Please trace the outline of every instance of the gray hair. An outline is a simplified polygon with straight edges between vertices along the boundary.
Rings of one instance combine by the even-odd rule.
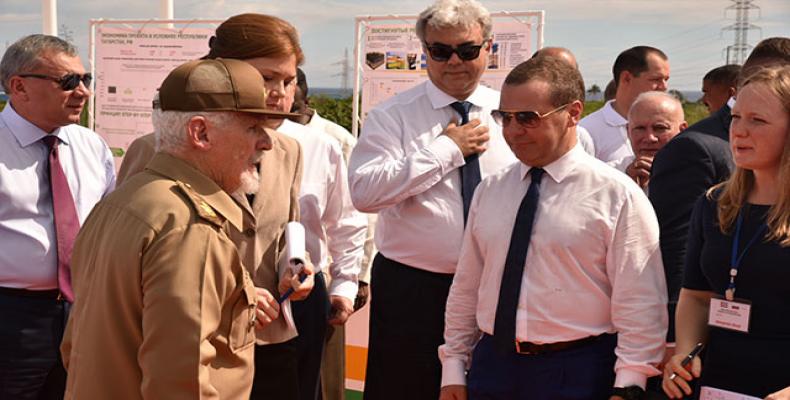
[[[469,28],[475,23],[479,24],[481,28],[484,40],[490,39],[492,34],[492,24],[490,13],[477,0],[438,0],[420,14],[416,26],[416,33],[418,38],[425,43],[425,31],[428,26],[434,29],[439,29],[451,27],[458,27]]]
[[[164,111],[156,107],[152,112],[152,120],[156,143],[156,151],[160,151],[168,153],[178,153],[186,149],[187,145],[187,141],[185,133],[185,129],[190,119],[196,116],[204,116],[212,125],[221,126],[227,125],[234,116],[233,112],[196,112]]]
[[[64,40],[54,36],[39,34],[34,34],[22,38],[7,48],[0,63],[0,82],[7,93],[9,91],[8,80],[12,77],[19,74],[31,71],[40,65],[40,57],[46,53],[50,52],[58,54],[64,53],[72,57],[78,56],[78,52],[76,47]]]
[[[678,98],[669,93],[660,91],[650,91],[639,94],[632,104],[629,110],[628,117],[629,121],[631,118],[631,114],[638,104],[648,101],[653,100],[670,102],[675,110],[679,110],[681,118],[681,122],[685,118],[682,104]]]

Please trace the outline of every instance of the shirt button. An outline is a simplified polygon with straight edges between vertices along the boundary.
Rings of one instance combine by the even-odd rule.
[[[248,237],[252,237],[255,236],[256,230],[252,228],[249,228],[244,230],[244,235]]]

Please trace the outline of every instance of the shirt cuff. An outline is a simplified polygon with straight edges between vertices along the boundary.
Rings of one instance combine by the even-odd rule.
[[[355,301],[358,290],[358,286],[355,282],[351,281],[342,281],[339,279],[333,279],[330,285],[329,292],[330,296],[341,296],[351,300],[353,304],[354,300]]]
[[[463,154],[456,143],[452,139],[445,135],[439,135],[427,148],[430,153],[434,155],[439,162],[444,172],[446,172],[465,164]]]
[[[616,376],[614,387],[625,387],[635,385],[645,389],[646,385],[647,377],[645,374],[631,370],[625,369],[621,369],[617,371]]]
[[[452,385],[466,385],[465,362],[459,359],[449,358],[442,361],[442,370],[441,387]]]

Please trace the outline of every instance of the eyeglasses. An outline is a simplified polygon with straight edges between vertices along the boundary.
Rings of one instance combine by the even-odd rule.
[[[426,43],[425,44],[429,54],[434,61],[444,62],[450,59],[454,53],[463,61],[470,61],[478,58],[481,48],[487,44],[487,41],[483,41],[480,45],[468,44],[463,44],[457,47],[453,47],[449,45],[438,43],[432,44],[430,45]]]
[[[86,87],[89,87],[92,81],[92,75],[89,73],[82,74],[70,73],[59,78],[41,74],[19,74],[18,76],[26,78],[33,78],[50,80],[59,84],[61,89],[65,91],[75,90],[81,81]]]
[[[492,110],[491,114],[496,123],[503,127],[508,125],[513,118],[521,125],[528,128],[534,128],[539,126],[543,119],[567,107],[571,103],[567,103],[544,114],[542,114],[536,111],[514,111]]]

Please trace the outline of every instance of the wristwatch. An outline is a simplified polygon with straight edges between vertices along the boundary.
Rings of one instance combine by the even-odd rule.
[[[612,391],[612,396],[618,396],[626,400],[642,400],[645,395],[645,390],[640,387],[636,385],[632,385],[625,387],[614,387]]]

